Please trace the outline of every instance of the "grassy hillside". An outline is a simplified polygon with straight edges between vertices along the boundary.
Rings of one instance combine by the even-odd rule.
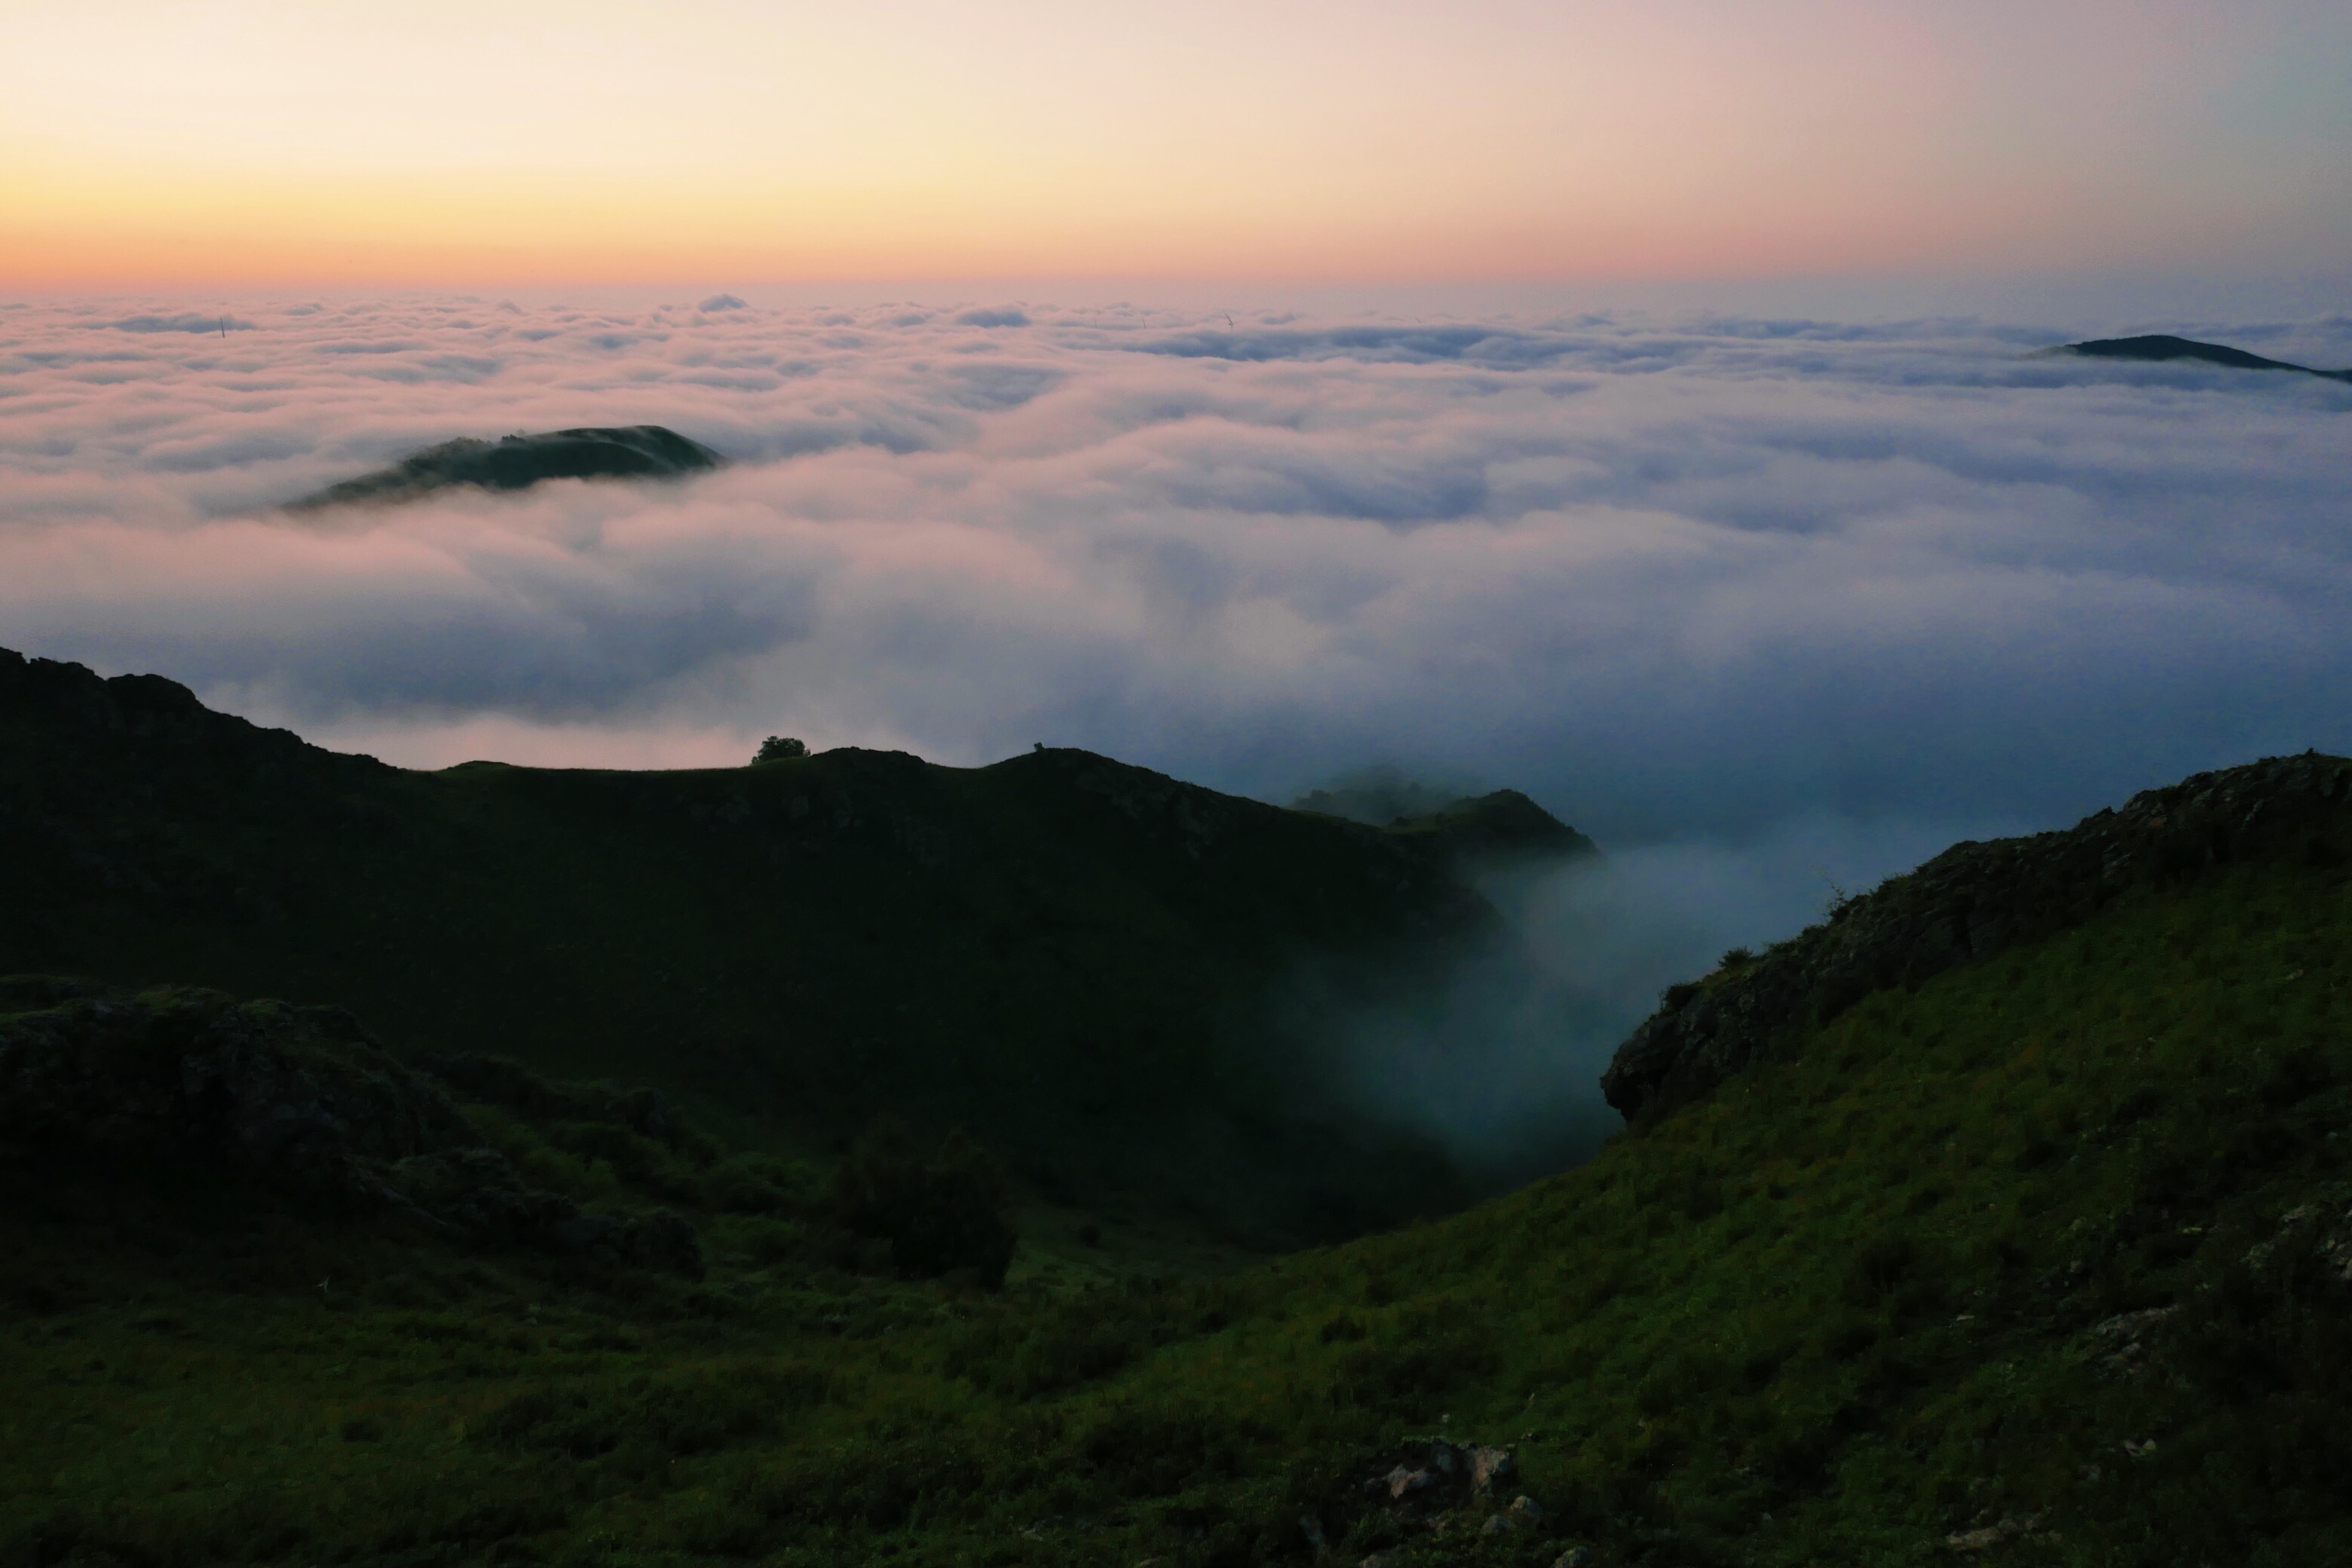
[[[881,1111],[970,1128],[1049,1201],[1188,1214],[1238,1237],[1333,1236],[1460,1200],[1439,1152],[1334,1096],[1316,1039],[1278,1026],[1274,999],[1311,970],[1343,995],[1401,994],[1497,934],[1495,912],[1455,870],[1465,856],[1589,853],[1591,845],[1516,795],[1390,831],[1219,795],[1078,751],[1043,751],[972,771],[855,749],[736,769],[665,773],[532,770],[481,763],[425,774],[330,752],[204,709],[178,685],[0,654],[0,972],[76,973],[129,984],[179,983],[354,1008],[394,1047],[499,1051],[574,1078],[616,1077],[679,1095],[729,1138],[805,1152],[835,1150]]]
[[[1114,1277],[1081,1245],[1033,1247],[1002,1295],[893,1279],[839,1237],[818,1172],[775,1164],[719,1183],[727,1155],[680,1132],[659,1151],[468,1107],[533,1179],[617,1208],[666,1201],[701,1228],[705,1278],[430,1239],[379,1220],[328,1224],[252,1185],[17,1161],[0,1246],[13,1263],[0,1341],[0,1563],[1249,1563],[1338,1558],[1425,1563],[2299,1564],[2352,1560],[2352,1459],[2339,1415],[2352,1391],[2352,1181],[2342,1133],[2352,1108],[2352,895],[2330,848],[2347,839],[2340,790],[2327,821],[2275,854],[2246,853],[2138,882],[1984,959],[1840,998],[1830,1018],[1794,1021],[1743,1069],[1614,1142],[1590,1165],[1467,1213],[1221,1277]],[[1432,1436],[1515,1449],[1517,1474],[1483,1496],[1433,1478]]]

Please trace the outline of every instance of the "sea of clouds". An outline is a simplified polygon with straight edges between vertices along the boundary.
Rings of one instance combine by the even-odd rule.
[[[2191,771],[2308,747],[2352,748],[2352,387],[2311,377],[2053,357],[2067,330],[1966,319],[1864,325],[1699,316],[1407,321],[996,303],[771,309],[720,296],[664,308],[591,309],[449,297],[241,305],[226,315],[159,300],[0,305],[0,647],[182,679],[212,704],[413,766],[475,758],[640,766],[734,763],[772,731],[977,764],[1042,742],[1087,747],[1221,788],[1280,799],[1368,763],[1467,788],[1521,787],[1612,851],[1609,878],[1542,891],[1523,905],[1564,968],[1618,996],[1620,1015],[1702,955],[1804,924],[1834,884],[1858,888],[1961,837],[2048,827]],[[635,422],[672,426],[732,460],[681,484],[552,483],[517,497],[456,492],[406,507],[286,515],[278,504],[451,437]],[[2352,364],[2352,315],[2281,322],[2147,322],[2306,363]]]

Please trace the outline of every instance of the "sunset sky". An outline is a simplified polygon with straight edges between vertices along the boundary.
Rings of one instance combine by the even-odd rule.
[[[1586,3],[1202,0],[1180,6],[1105,6],[1066,0],[816,6],[743,0],[351,3],[346,0],[15,0],[0,75],[0,286],[37,289],[205,285],[742,282],[825,279],[1148,278],[1501,279],[2166,270],[2294,277],[2341,272],[2352,219],[2352,6],[2296,0],[1976,0]]]

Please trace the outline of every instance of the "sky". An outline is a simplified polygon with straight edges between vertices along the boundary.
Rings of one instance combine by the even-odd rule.
[[[1100,6],[1070,0],[811,5],[782,0],[416,0],[396,6],[350,0],[13,0],[0,67],[0,289],[565,286],[896,279],[1631,280],[2095,273],[2341,279],[2352,219],[2352,8],[2326,0],[1202,0],[1181,6]]]

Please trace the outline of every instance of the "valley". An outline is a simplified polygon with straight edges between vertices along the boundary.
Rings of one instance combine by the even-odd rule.
[[[485,764],[411,775],[206,712],[176,686],[30,664],[7,667],[8,970],[0,995],[5,1289],[0,1289],[0,1563],[1213,1564],[2312,1563],[2352,1554],[2340,1407],[2352,1390],[2352,761],[2306,754],[2196,777],[2039,837],[1958,847],[1776,945],[1674,986],[1610,1074],[1629,1126],[1587,1163],[1502,1195],[1478,1194],[1431,1148],[1314,1091],[1314,1039],[1234,1023],[1235,1006],[1295,963],[1396,988],[1485,939],[1495,915],[1461,868],[1496,853],[1575,858],[1593,847],[1517,796],[1376,827],[1233,799],[1084,753],[1044,751],[964,773],[861,752],[684,774],[548,773]]]

